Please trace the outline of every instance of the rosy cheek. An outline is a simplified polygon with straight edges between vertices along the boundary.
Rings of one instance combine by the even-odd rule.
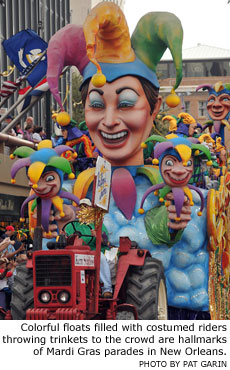
[[[38,183],[39,188],[40,187],[42,187],[46,186],[47,182],[46,184],[46,181],[45,181],[41,179],[40,179]]]
[[[89,129],[95,129],[99,123],[101,119],[101,115],[96,111],[92,111],[86,108],[85,111],[85,117],[86,123]]]

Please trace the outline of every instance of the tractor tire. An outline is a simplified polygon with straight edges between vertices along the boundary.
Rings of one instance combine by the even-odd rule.
[[[168,316],[167,303],[167,295],[165,282],[164,269],[162,263],[158,260],[151,257],[146,257],[145,262],[143,266],[132,266],[129,273],[127,280],[126,303],[131,304],[135,306],[138,313],[138,320],[167,320]]]
[[[34,301],[33,296],[33,273],[32,269],[28,269],[25,263],[18,266],[16,270],[16,274],[14,278],[14,282],[12,290],[11,307],[11,313],[14,320],[26,320],[26,312],[29,308],[33,308]]]
[[[1,311],[0,313],[0,320],[5,320],[5,313],[4,315]]]
[[[116,320],[135,320],[135,318],[133,312],[127,311],[119,311],[121,312],[117,312],[116,316]]]

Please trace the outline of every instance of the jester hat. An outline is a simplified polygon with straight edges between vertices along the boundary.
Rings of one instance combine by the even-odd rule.
[[[11,156],[11,160],[17,156],[20,157],[13,165],[11,169],[11,182],[14,183],[16,182],[15,177],[17,173],[21,168],[25,167],[29,168],[27,174],[30,180],[33,184],[33,188],[36,188],[39,180],[41,176],[47,167],[51,168],[50,167],[58,173],[62,184],[63,180],[63,174],[66,173],[70,179],[74,178],[70,164],[68,160],[59,156],[63,153],[69,151],[74,152],[74,150],[66,145],[62,145],[52,150],[52,142],[49,140],[42,140],[38,145],[38,149],[36,152],[34,149],[23,146],[17,148]]]
[[[216,96],[218,96],[224,93],[228,94],[229,96],[230,92],[230,83],[224,84],[220,81],[213,85],[209,84],[205,84],[199,85],[196,89],[196,91],[199,91],[201,88],[203,91],[208,90],[209,95],[213,94]]]
[[[222,150],[226,150],[226,147],[222,145],[222,142],[221,137],[217,137],[216,139],[215,146],[215,151],[216,153],[220,153]]]
[[[148,138],[143,144],[142,142],[142,147],[145,147],[149,141],[153,141],[157,142],[154,149],[154,155],[153,164],[159,164],[159,168],[164,157],[164,156],[170,154],[174,156],[186,166],[188,161],[194,155],[196,156],[202,153],[206,156],[208,160],[207,165],[212,165],[211,158],[211,154],[209,150],[205,146],[201,144],[193,143],[193,141],[188,138],[183,138],[173,134],[169,135],[165,138],[161,136],[157,135],[153,135]]]
[[[190,114],[189,114],[185,112],[180,112],[177,117],[173,115],[167,115],[163,117],[162,121],[169,121],[169,132],[173,132],[177,134],[182,134],[188,136],[189,129],[189,125],[197,122],[196,121]]]
[[[157,65],[168,46],[172,54],[176,70],[176,82],[173,89],[178,87],[182,78],[182,46],[183,32],[181,24],[178,18],[173,14],[165,12],[151,12],[143,16],[138,23],[130,40],[128,27],[124,15],[119,7],[115,4],[111,2],[102,2],[91,10],[85,21],[83,26],[68,25],[57,32],[49,41],[47,53],[48,62],[47,79],[51,91],[60,106],[62,111],[64,111],[61,101],[58,89],[58,79],[64,66],[71,65],[75,65],[83,76],[83,83],[92,78],[92,83],[98,87],[105,85],[106,81],[111,82],[120,77],[129,75],[142,77],[149,81],[152,85],[159,89],[159,85],[155,71]]]

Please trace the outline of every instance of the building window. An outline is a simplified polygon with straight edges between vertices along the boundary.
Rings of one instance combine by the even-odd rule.
[[[190,107],[190,101],[185,101],[184,106],[185,112],[188,113],[189,113]]]
[[[207,111],[207,107],[206,106],[207,102],[205,101],[200,101],[198,102],[199,104],[198,111],[198,115],[199,117],[203,116],[207,116],[208,115]]]
[[[201,77],[205,76],[204,66],[202,62],[188,62],[186,68],[187,66],[187,77]]]
[[[164,102],[162,102],[160,110],[163,112],[167,112],[169,108],[167,104]]]
[[[160,81],[161,80],[165,79],[169,77],[168,67],[168,63],[160,63],[159,65],[158,63],[157,70],[157,77]]]

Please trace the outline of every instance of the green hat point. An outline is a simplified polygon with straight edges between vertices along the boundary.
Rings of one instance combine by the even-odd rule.
[[[168,12],[150,12],[143,16],[139,21],[132,35],[131,40],[132,46],[138,58],[154,71],[156,70],[157,65],[167,48],[169,48],[171,52],[176,70],[176,82],[173,87],[174,91],[180,84],[182,77],[182,52],[183,30],[180,20],[173,14]]]

